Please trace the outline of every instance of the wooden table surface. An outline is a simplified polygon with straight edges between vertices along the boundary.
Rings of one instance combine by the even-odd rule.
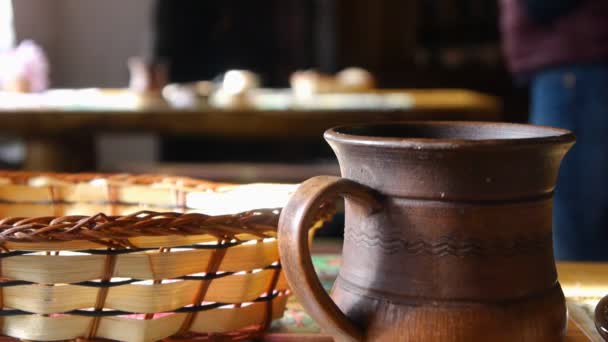
[[[28,156],[25,168],[31,170],[40,169],[52,171],[81,171],[91,168],[91,160],[94,156],[94,137],[96,133],[115,132],[145,132],[163,135],[189,136],[200,135],[209,137],[263,139],[282,139],[286,141],[320,139],[324,131],[333,126],[374,121],[419,120],[454,120],[497,121],[501,119],[501,105],[497,98],[472,91],[452,89],[420,90],[398,89],[389,92],[407,94],[412,103],[399,109],[379,109],[309,110],[297,109],[281,110],[255,109],[226,110],[207,108],[195,110],[176,110],[166,106],[126,107],[111,105],[106,107],[98,104],[68,105],[64,108],[55,104],[51,107],[39,106],[7,106],[0,103],[0,133],[17,135],[26,138]]]
[[[608,263],[558,263],[558,272],[560,277],[560,281],[567,297],[580,296],[601,296],[608,292]],[[334,340],[330,336],[320,333],[269,333],[264,336],[263,340],[271,342],[330,342]],[[581,326],[589,323],[584,321],[579,317],[574,317],[572,310],[569,311],[570,316],[567,334],[565,342],[600,342],[599,335],[595,334],[591,330],[591,336],[581,330]],[[335,244],[328,245],[324,244],[316,248],[325,252],[330,250],[335,251],[336,247]],[[0,337],[0,342],[13,342],[18,340],[6,337]]]
[[[557,267],[560,284],[567,298],[569,317],[567,335],[565,341],[570,342],[602,342],[601,338],[595,330],[591,315],[579,303],[590,300],[595,301],[608,294],[608,263],[600,262],[558,262]],[[322,334],[304,334],[272,333],[266,335],[265,341],[278,342],[282,341],[289,342],[293,341],[328,342],[333,341],[330,336]],[[337,256],[341,249],[341,244],[338,240],[330,239],[315,239],[311,251],[316,255],[326,255]]]
[[[334,341],[332,337],[328,335],[318,334],[268,334],[264,339],[264,341],[273,342],[332,342]],[[591,341],[578,327],[574,322],[570,321],[569,323],[568,330],[565,342],[587,342]]]
[[[572,320],[569,321],[567,336],[566,339],[567,342],[585,342],[592,341],[589,337],[585,335],[581,329],[579,327],[577,323]]]
[[[608,293],[608,263],[577,263],[566,262],[557,264],[561,284],[567,297],[574,298],[578,296],[593,296],[598,297]],[[595,332],[592,326],[588,326],[593,323],[585,320],[588,318],[576,315],[570,307],[567,335],[565,341],[568,342],[600,342],[601,338]],[[329,335],[308,333],[304,334],[275,333],[266,335],[264,341],[281,342],[301,341],[304,342],[330,342],[334,340]],[[335,251],[335,245],[330,244],[317,247],[317,250],[321,250],[325,252],[331,251]],[[587,334],[580,328],[587,324]]]
[[[321,133],[328,128],[336,125],[375,121],[420,119],[443,120],[472,120],[495,121],[500,119],[501,106],[497,98],[472,91],[453,89],[421,90],[397,89],[389,92],[406,94],[412,99],[411,104],[402,108],[382,109],[321,109],[307,110],[298,108],[282,110],[252,108],[248,109],[226,110],[207,107],[199,109],[174,109],[162,106],[131,107],[112,106],[105,108],[101,105],[79,106],[59,106],[31,108],[16,106],[12,108],[0,107],[0,132],[30,135],[51,135],[77,134],[84,129],[87,133],[102,131],[154,132],[179,135],[202,134],[245,137],[262,137],[319,138]]]
[[[269,334],[264,337],[262,341],[273,342],[333,342],[334,340],[331,336],[322,334],[289,334],[282,333],[278,334]],[[569,322],[568,334],[565,340],[567,342],[587,342],[591,340],[572,322]],[[13,338],[0,336],[0,342],[15,342],[19,340]],[[187,339],[182,341],[187,342]]]

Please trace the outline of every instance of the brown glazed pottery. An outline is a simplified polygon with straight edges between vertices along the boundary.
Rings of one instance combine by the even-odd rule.
[[[600,335],[604,340],[604,341],[608,341],[608,296],[606,296],[600,300],[597,305],[595,309],[595,322],[596,328]]]
[[[315,320],[338,341],[559,341],[565,337],[567,317],[564,297],[557,278],[552,248],[552,196],[561,160],[574,143],[574,135],[565,130],[527,125],[465,122],[411,122],[334,128],[327,131],[324,136],[337,155],[343,178],[324,176],[315,177],[303,183],[283,210],[279,224],[279,246],[283,265],[292,290]],[[345,232],[342,267],[330,298],[323,289],[313,270],[307,238],[308,230],[319,206],[339,196],[345,197]]]

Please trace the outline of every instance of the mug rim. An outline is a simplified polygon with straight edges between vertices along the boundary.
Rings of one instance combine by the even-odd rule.
[[[452,149],[494,147],[521,147],[551,144],[573,144],[576,139],[574,133],[569,130],[547,126],[517,123],[473,121],[450,121],[415,120],[411,121],[392,121],[342,125],[331,128],[324,132],[324,138],[329,142],[336,142],[350,145],[407,149]],[[453,138],[385,137],[360,134],[344,133],[339,131],[348,129],[382,127],[397,126],[458,127],[503,128],[507,127],[538,131],[538,136],[514,138],[464,139]]]

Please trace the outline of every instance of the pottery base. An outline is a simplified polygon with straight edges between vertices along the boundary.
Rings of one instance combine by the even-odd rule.
[[[366,331],[373,331],[371,335],[366,336],[368,341],[448,341],[457,342],[486,341],[559,341],[564,339],[567,326],[567,314],[564,296],[559,284],[544,293],[522,299],[487,303],[480,303],[465,301],[446,301],[418,300],[409,304],[390,302],[368,294],[363,294],[341,285],[338,278],[332,296],[334,300],[344,313]]]

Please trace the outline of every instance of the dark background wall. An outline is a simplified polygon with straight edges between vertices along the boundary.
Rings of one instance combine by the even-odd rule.
[[[372,1],[359,0],[331,0],[335,7],[336,49],[334,64],[337,68],[350,65],[360,65],[368,68],[376,74],[382,86],[413,88],[467,88],[500,96],[504,102],[506,121],[525,121],[527,117],[527,103],[526,88],[515,87],[502,58],[498,25],[499,14],[497,1],[479,0],[387,0]]]

